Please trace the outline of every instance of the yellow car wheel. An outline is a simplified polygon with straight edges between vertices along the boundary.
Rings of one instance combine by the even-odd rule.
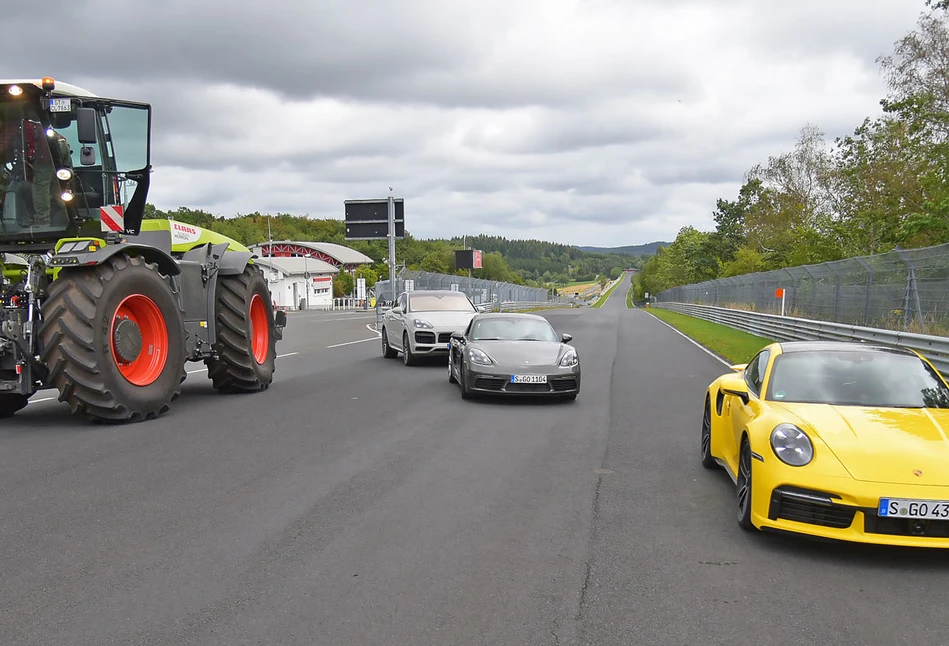
[[[739,524],[743,529],[750,530],[754,529],[751,519],[752,501],[752,460],[750,444],[747,438],[743,436],[739,460],[739,466],[736,485],[737,515]]]
[[[710,452],[711,438],[711,427],[712,415],[711,402],[708,396],[706,398],[703,416],[701,442],[702,464],[705,468],[714,469],[718,467],[717,463],[712,457]]]

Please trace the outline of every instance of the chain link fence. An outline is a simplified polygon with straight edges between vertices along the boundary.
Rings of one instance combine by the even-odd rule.
[[[545,302],[563,303],[568,301],[558,296],[555,291],[503,282],[472,278],[466,276],[450,275],[414,270],[404,270],[396,273],[396,296],[406,290],[407,281],[413,281],[408,285],[416,290],[453,290],[465,293],[476,305],[485,303],[526,302],[540,303]],[[393,298],[389,280],[380,280],[375,283],[373,290],[378,299],[383,299],[387,302]]]
[[[657,302],[694,303],[777,314],[782,314],[782,301],[778,290],[784,289],[784,315],[847,324],[944,336],[949,336],[949,244],[937,246],[910,250],[897,249],[891,252],[824,263],[742,275],[668,289],[656,295]]]
[[[577,299],[560,297],[556,291],[497,281],[492,281],[464,276],[440,274],[422,271],[402,269],[396,273],[396,298],[408,288],[412,290],[446,290],[464,292],[475,305],[491,304],[491,309],[501,310],[506,304],[506,309],[515,310],[525,307],[542,307],[547,304],[553,305],[572,304],[579,303]],[[374,283],[373,292],[376,297],[376,330],[380,328],[383,313],[391,304],[393,297],[390,280],[381,280]]]

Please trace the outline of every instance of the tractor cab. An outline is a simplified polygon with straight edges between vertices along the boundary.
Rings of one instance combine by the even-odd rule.
[[[138,234],[148,190],[150,167],[150,105],[102,98],[70,84],[57,84],[52,78],[38,80],[0,80],[0,251],[44,251],[52,249],[60,238],[79,236],[103,236],[103,232]]]

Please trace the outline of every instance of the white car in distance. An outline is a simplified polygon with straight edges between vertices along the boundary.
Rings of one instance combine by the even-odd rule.
[[[381,334],[383,357],[394,358],[401,351],[405,365],[413,365],[420,356],[448,356],[451,334],[466,329],[472,317],[484,308],[475,306],[463,292],[444,290],[417,290],[401,294],[393,307],[383,314]]]

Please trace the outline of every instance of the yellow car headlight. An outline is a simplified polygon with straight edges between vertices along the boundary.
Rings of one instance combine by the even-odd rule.
[[[775,427],[771,434],[770,440],[773,452],[783,462],[791,466],[804,466],[810,463],[814,456],[813,446],[807,435],[795,425],[787,423],[782,423]]]

